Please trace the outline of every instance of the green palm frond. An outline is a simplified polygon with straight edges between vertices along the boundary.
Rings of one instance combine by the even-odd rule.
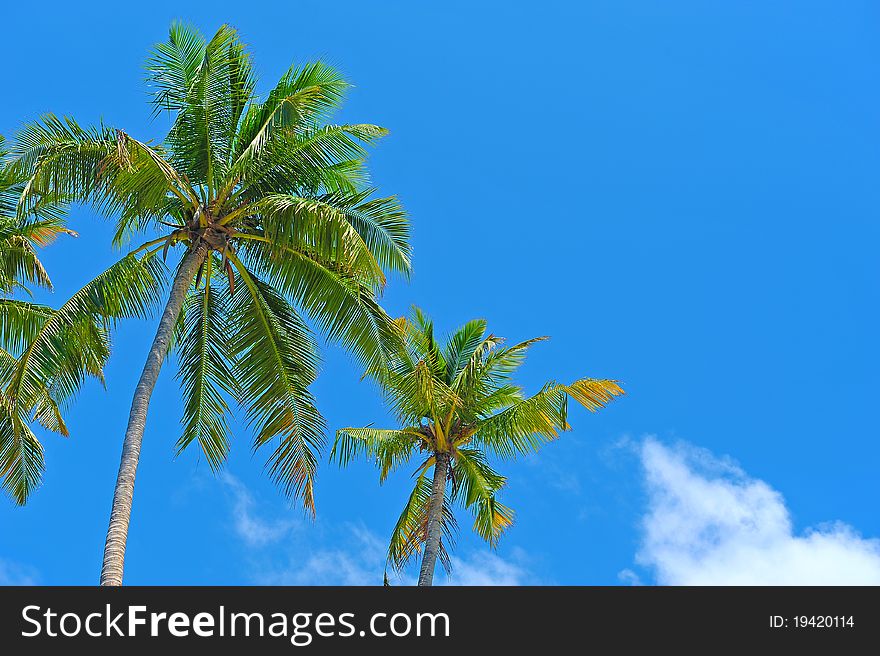
[[[536,394],[481,422],[470,443],[490,451],[503,458],[511,458],[537,451],[548,442],[557,438],[560,431],[568,430],[567,418],[569,397],[573,398],[589,410],[594,412],[608,404],[613,398],[624,393],[616,380],[583,379],[568,385],[548,383]]]
[[[177,117],[167,137],[170,154],[169,160],[177,170],[195,185],[205,187],[206,196],[202,200],[207,201],[222,184],[227,174],[240,118],[253,93],[253,81],[249,59],[234,29],[224,24],[201,51],[201,60],[193,72],[188,89],[174,110]],[[181,68],[170,62],[171,70],[189,71],[187,58],[187,67]],[[192,50],[196,49],[192,38],[184,42],[192,45]],[[157,68],[161,70],[162,66],[157,60]]]
[[[386,399],[395,415],[403,422],[417,423],[424,419],[437,420],[452,408],[460,405],[460,399],[452,389],[441,379],[434,376],[430,367],[424,360],[419,360],[411,370],[402,373],[387,372],[383,378],[382,384]]]
[[[406,214],[396,197],[378,198],[370,198],[373,189],[368,189],[353,195],[341,195],[339,191],[333,197],[342,208],[351,225],[359,234],[375,257],[380,266],[388,270],[400,272],[407,276],[411,273],[412,250],[409,243],[410,229]]]
[[[25,170],[10,160],[5,141],[0,137],[0,479],[2,487],[17,504],[24,504],[41,481],[44,465],[42,446],[31,428],[33,423],[63,436],[69,435],[61,409],[72,398],[86,376],[102,377],[102,367],[109,353],[105,318],[90,308],[74,309],[69,303],[59,310],[13,298],[15,291],[30,294],[30,287],[53,287],[50,279],[36,251],[51,244],[60,235],[77,236],[64,225],[63,211],[68,198],[33,192],[28,210],[23,212],[18,200],[30,184]]]
[[[441,347],[436,338],[434,330],[434,323],[417,307],[412,308],[412,320],[408,325],[407,340],[413,352],[414,358],[426,364],[431,373],[432,377],[442,381],[442,375],[446,367],[445,359]]]
[[[178,338],[179,378],[184,399],[183,432],[177,444],[179,454],[195,440],[213,471],[219,469],[226,459],[230,446],[228,419],[230,412],[226,397],[239,398],[240,394],[232,369],[228,335],[231,328],[228,324],[231,300],[227,288],[213,279],[214,262],[209,260],[203,289],[191,289],[183,316],[182,335]]]
[[[15,353],[21,353],[36,336],[43,325],[56,311],[47,306],[13,299],[0,299],[0,348]]]
[[[130,234],[132,225],[141,229],[167,213],[170,198],[174,197],[184,204],[192,205],[198,202],[197,194],[190,185],[165,158],[165,150],[136,140],[122,131],[103,126],[84,128],[71,118],[62,119],[47,113],[40,122],[28,125],[19,133],[16,146],[11,153],[11,166],[29,179],[22,192],[19,213],[30,213],[43,198],[74,199],[91,203],[104,214],[119,216],[118,234]]]
[[[249,419],[256,432],[255,445],[260,447],[278,437],[278,444],[268,461],[269,473],[288,495],[301,498],[307,510],[314,513],[314,483],[317,467],[317,455],[324,446],[324,421],[315,407],[314,400],[308,388],[317,375],[317,360],[316,347],[312,335],[295,311],[271,286],[260,280],[236,258],[232,256],[239,280],[232,298],[232,320],[237,329],[230,345],[235,359],[235,372],[241,388],[241,401],[247,408]]]
[[[0,480],[2,480],[2,487],[16,503],[23,505],[40,482],[44,468],[44,458],[42,446],[27,424],[26,418],[22,417],[5,399],[0,398]]]
[[[483,380],[482,374],[485,368],[485,363],[491,352],[499,346],[503,340],[494,335],[490,334],[477,344],[466,364],[458,372],[451,383],[451,387],[465,399],[468,406],[476,402],[479,397],[489,392],[492,388],[491,384],[487,385],[488,381]]]
[[[346,466],[357,457],[364,456],[374,460],[380,471],[380,483],[384,482],[389,474],[408,461],[426,437],[413,428],[398,430],[388,430],[368,428],[346,428],[338,430],[330,456],[331,462],[335,460],[342,466]]]
[[[42,478],[44,463],[42,447],[29,426],[30,421],[34,421],[46,429],[66,437],[69,433],[62,416],[58,401],[53,398],[49,389],[41,384],[32,408],[22,408],[4,394],[0,394],[0,484],[16,503],[23,505]],[[17,365],[16,357],[0,348],[0,379],[8,380]]]
[[[359,277],[365,284],[381,287],[385,284],[384,272],[377,259],[359,232],[351,225],[345,211],[345,205],[340,206],[335,198],[312,199],[283,194],[271,194],[260,201],[254,208],[261,218],[261,236],[267,239],[266,243],[281,249],[290,249],[314,253],[323,260],[346,262],[354,275]]]
[[[231,169],[231,180],[238,182],[254,161],[259,159],[265,151],[273,146],[277,136],[304,126],[312,126],[339,105],[348,84],[336,70],[322,63],[318,62],[299,68],[291,66],[263,103],[252,103],[243,117],[236,141]]]
[[[506,484],[506,478],[493,470],[489,465],[484,454],[478,450],[470,448],[460,448],[455,451],[452,466],[452,497],[468,508],[480,499],[491,497]]]
[[[156,304],[163,285],[164,268],[152,258],[139,259],[134,256],[127,256],[97,277],[78,292],[56,312],[30,305],[25,312],[23,305],[10,302],[0,304],[0,325],[11,325],[15,320],[19,329],[27,329],[27,338],[18,344],[27,344],[18,359],[18,363],[6,391],[13,398],[37,385],[39,381],[52,380],[57,387],[64,388],[67,396],[77,387],[78,372],[98,375],[91,365],[105,358],[108,349],[106,330],[95,322],[96,318],[109,321],[125,318],[146,316]],[[41,315],[44,319],[35,332],[35,319]],[[4,327],[4,342],[8,335]]]
[[[447,341],[444,351],[444,355],[447,365],[444,378],[448,384],[452,383],[460,373],[468,364],[483,341],[487,325],[485,319],[476,319],[468,322],[452,334]]]
[[[431,494],[431,480],[423,475],[418,475],[413,490],[392,532],[388,554],[388,561],[396,570],[402,570],[422,551],[425,540],[427,524],[427,512]],[[448,550],[454,546],[458,525],[449,503],[443,505],[442,526],[443,537],[441,542],[439,558],[448,571],[452,569]]]
[[[163,110],[174,112],[185,109],[187,100],[204,57],[206,42],[203,35],[195,28],[180,22],[173,22],[169,30],[169,37],[167,41],[155,45],[146,63],[147,83],[151,90],[152,102],[156,114]]]
[[[330,340],[339,342],[358,357],[369,371],[378,371],[387,365],[389,355],[399,341],[399,332],[391,320],[377,302],[372,289],[351,273],[349,266],[323,260],[315,254],[287,248],[283,248],[259,238],[243,235],[243,257],[275,287],[289,298],[318,325]]]
[[[17,284],[27,286],[28,284],[51,289],[52,283],[37,253],[37,248],[48,246],[61,234],[76,236],[75,232],[66,228],[62,219],[55,217],[34,220],[20,219],[12,215],[0,216],[0,293],[8,293]]]
[[[479,376],[485,385],[494,388],[505,383],[510,380],[512,375],[523,365],[529,348],[534,345],[549,339],[546,335],[540,337],[532,338],[511,346],[497,349],[486,355],[484,363],[480,369]]]
[[[64,234],[76,237],[76,233],[65,226],[63,214],[64,202],[52,202],[43,197],[35,197],[29,216],[18,212],[18,201],[26,184],[26,179],[7,162],[8,155],[4,141],[0,137],[0,294],[9,294],[15,290],[28,290],[28,285],[51,288],[52,284],[48,274],[38,257],[37,249],[48,246],[60,235]]]
[[[251,158],[243,170],[232,168],[227,183],[231,198],[244,201],[257,199],[269,193],[285,192],[311,196],[339,193],[349,195],[355,194],[370,180],[365,165],[367,147],[388,132],[383,128],[368,124],[352,124],[354,125],[302,126],[273,133],[271,142],[262,146],[259,157]],[[236,184],[238,189],[231,192]]]
[[[523,400],[523,391],[521,387],[510,384],[504,384],[493,388],[487,385],[481,384],[477,394],[473,394],[467,418],[469,422],[477,423],[481,420],[493,416],[499,412],[515,405]]]
[[[0,337],[5,348],[11,348],[17,356],[8,368],[2,393],[5,415],[1,449],[4,455],[0,467],[5,484],[17,502],[23,503],[38,483],[42,468],[41,451],[32,442],[37,439],[26,425],[32,419],[50,430],[66,434],[59,408],[73,397],[87,376],[102,378],[102,368],[109,354],[108,324],[118,319],[148,314],[158,299],[164,279],[164,267],[153,258],[127,256],[89,283],[57,310],[11,300],[0,301]]]
[[[497,494],[506,485],[506,478],[493,470],[490,466],[484,453],[476,449],[459,448],[455,453],[452,470],[452,498],[461,502],[464,507],[470,509],[474,517],[474,530],[494,548],[497,544],[503,531],[513,524],[514,511],[497,500]]]

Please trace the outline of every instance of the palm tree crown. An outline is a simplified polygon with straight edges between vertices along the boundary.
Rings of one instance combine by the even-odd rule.
[[[255,433],[255,448],[275,442],[266,467],[276,482],[313,512],[317,455],[324,441],[324,424],[308,388],[317,375],[316,344],[307,320],[353,351],[369,367],[379,367],[398,334],[376,301],[387,271],[410,272],[409,222],[395,197],[375,197],[367,183],[365,147],[387,132],[374,124],[327,124],[348,85],[338,72],[319,62],[289,69],[265,98],[259,98],[250,57],[234,28],[223,25],[209,41],[188,25],[173,24],[167,41],[156,45],[146,65],[155,113],[170,112],[173,126],[162,144],[138,140],[123,130],[104,126],[84,128],[72,119],[48,115],[19,134],[14,165],[29,175],[19,211],[26,212],[42,197],[67,197],[89,202],[117,218],[115,243],[124,244],[137,234],[153,233],[122,260],[130,268],[154,268],[175,251],[182,252],[171,277],[170,294],[133,401],[111,521],[111,533],[126,534],[131,493],[149,397],[166,351],[172,343],[177,350],[184,403],[183,430],[177,445],[179,451],[196,442],[212,469],[221,466],[229,450],[229,399],[243,404]],[[102,299],[110,309],[128,304],[124,287]],[[166,277],[159,276],[151,296],[158,296]],[[112,578],[122,580],[120,563]]]
[[[511,378],[523,361],[528,347],[547,338],[541,337],[505,347],[502,339],[486,332],[486,321],[472,320],[453,333],[443,346],[435,338],[433,323],[416,307],[411,320],[398,320],[405,334],[405,345],[378,378],[386,399],[402,427],[397,429],[351,428],[339,429],[331,456],[344,465],[361,455],[373,460],[380,471],[380,481],[414,457],[420,458],[414,488],[392,533],[388,557],[394,567],[401,568],[424,550],[419,585],[430,585],[436,557],[449,567],[448,549],[457,528],[452,506],[457,503],[471,511],[474,530],[494,547],[513,520],[514,512],[497,498],[507,480],[489,464],[489,456],[506,459],[533,452],[568,428],[567,407],[569,396],[591,411],[596,411],[624,392],[614,380],[582,379],[566,385],[549,381],[538,393],[527,398]],[[433,482],[427,472],[434,467]]]

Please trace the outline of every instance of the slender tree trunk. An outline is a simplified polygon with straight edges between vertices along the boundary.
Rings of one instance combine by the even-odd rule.
[[[208,250],[207,246],[203,244],[194,250],[187,253],[179,266],[153,342],[133,397],[114,494],[108,531],[105,544],[100,582],[102,586],[118,586],[122,584],[126,542],[132,506],[135,478],[145,426],[148,405],[189,287],[198,268],[204,260]]]
[[[445,491],[450,459],[449,453],[439,453],[435,455],[436,460],[431,497],[428,510],[425,548],[417,586],[431,586],[442,535],[442,521],[445,498]]]

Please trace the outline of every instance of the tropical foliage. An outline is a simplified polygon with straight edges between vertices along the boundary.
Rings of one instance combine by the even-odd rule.
[[[167,41],[155,46],[146,66],[154,113],[169,113],[173,124],[162,144],[140,140],[120,129],[102,125],[83,127],[73,119],[49,115],[21,131],[14,152],[13,167],[28,179],[21,196],[20,213],[33,211],[44,198],[85,200],[116,219],[115,244],[125,246],[137,235],[147,235],[107,276],[114,283],[100,299],[106,315],[121,307],[138,316],[154,308],[164,280],[171,279],[168,300],[134,400],[124,447],[107,546],[118,563],[110,582],[120,582],[132,487],[149,397],[167,348],[176,347],[183,400],[183,428],[176,447],[180,451],[196,444],[212,469],[221,467],[230,449],[229,417],[232,404],[242,404],[255,434],[254,448],[272,445],[266,468],[281,488],[313,511],[317,456],[324,442],[324,423],[309,389],[317,374],[318,359],[311,324],[352,351],[371,369],[381,368],[399,335],[376,301],[389,271],[410,272],[409,221],[395,197],[377,197],[368,183],[365,162],[367,147],[387,132],[377,125],[328,123],[348,85],[339,72],[321,62],[291,67],[264,98],[258,97],[251,59],[234,28],[223,26],[208,40],[190,26],[173,24]],[[132,290],[124,276],[131,271],[150,272],[142,277],[157,283]],[[170,276],[153,276],[170,260]]]
[[[536,394],[527,397],[512,381],[513,375],[523,363],[528,347],[547,338],[541,337],[505,347],[502,338],[487,333],[485,320],[472,320],[457,330],[442,344],[436,339],[433,322],[415,307],[411,320],[398,321],[405,335],[404,344],[384,371],[376,372],[388,404],[401,425],[396,429],[348,428],[338,430],[331,457],[343,465],[364,456],[376,464],[381,483],[393,472],[416,458],[417,464],[413,489],[392,532],[387,559],[396,568],[402,568],[420,553],[424,555],[418,584],[430,586],[437,557],[449,568],[449,553],[457,528],[453,509],[457,504],[471,512],[474,530],[491,545],[496,546],[502,534],[514,521],[514,511],[499,500],[507,479],[495,470],[490,459],[506,460],[537,451],[568,428],[568,398],[573,399],[590,411],[595,412],[624,392],[615,380],[583,378],[568,385],[549,381]]]
[[[18,213],[18,202],[27,181],[16,168],[9,166],[5,143],[0,139],[0,290],[0,478],[3,488],[17,504],[24,504],[40,482],[44,469],[43,447],[34,431],[35,426],[65,436],[69,433],[61,412],[87,376],[101,377],[102,366],[109,352],[106,318],[97,311],[96,294],[101,294],[102,280],[94,281],[57,310],[31,301],[31,290],[35,288],[52,289],[52,282],[38,256],[38,249],[49,245],[60,235],[76,235],[64,225],[62,200],[35,196],[27,214]]]

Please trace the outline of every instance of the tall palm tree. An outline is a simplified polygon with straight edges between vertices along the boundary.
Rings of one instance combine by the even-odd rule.
[[[623,392],[615,380],[581,379],[567,385],[548,381],[535,396],[524,397],[522,388],[511,384],[513,374],[523,362],[528,347],[547,338],[541,337],[503,348],[503,340],[486,332],[486,321],[474,319],[455,331],[443,345],[436,341],[433,323],[416,307],[410,321],[400,320],[405,336],[405,346],[378,377],[385,396],[402,427],[396,429],[346,428],[339,430],[330,457],[345,465],[360,455],[372,459],[380,470],[380,482],[415,455],[421,460],[415,475],[415,486],[391,535],[388,561],[399,570],[418,554],[423,553],[418,585],[431,586],[437,558],[449,569],[448,549],[456,532],[455,503],[471,511],[474,519],[473,529],[494,548],[503,533],[513,522],[514,512],[497,498],[507,480],[488,463],[490,454],[504,460],[539,450],[546,443],[558,437],[559,432],[567,429],[567,403],[569,396],[594,413]]]
[[[167,42],[156,45],[146,65],[154,110],[169,112],[174,122],[162,144],[139,141],[122,130],[102,126],[83,128],[76,121],[49,116],[25,129],[18,139],[17,165],[31,173],[21,204],[26,212],[32,195],[60,195],[88,201],[117,218],[116,243],[125,243],[135,234],[152,231],[151,237],[126,257],[141,267],[181,251],[170,280],[170,291],[132,401],[104,551],[101,584],[121,585],[135,476],[150,397],[170,344],[176,344],[184,403],[183,431],[176,445],[179,452],[196,442],[213,470],[222,466],[229,449],[229,400],[243,404],[255,433],[254,448],[275,442],[266,468],[283,490],[314,513],[313,485],[325,427],[309,389],[317,374],[316,344],[305,318],[353,351],[368,367],[378,367],[398,333],[374,299],[385,283],[385,270],[409,272],[408,220],[395,198],[376,198],[366,185],[365,146],[387,132],[370,124],[326,124],[329,114],[338,107],[347,85],[338,72],[319,62],[289,69],[264,99],[257,98],[250,57],[233,28],[223,25],[209,41],[191,27],[173,23]]]
[[[69,434],[61,411],[88,375],[99,377],[108,353],[106,318],[97,314],[92,299],[102,290],[102,280],[92,281],[59,309],[19,298],[14,295],[29,297],[33,288],[52,289],[52,283],[36,251],[50,244],[60,235],[76,235],[63,224],[63,205],[50,199],[36,197],[27,216],[18,214],[18,201],[27,181],[7,161],[5,143],[0,136],[0,479],[3,488],[17,504],[23,505],[40,482],[44,468],[44,457],[41,443],[31,428],[35,425],[64,436]]]

